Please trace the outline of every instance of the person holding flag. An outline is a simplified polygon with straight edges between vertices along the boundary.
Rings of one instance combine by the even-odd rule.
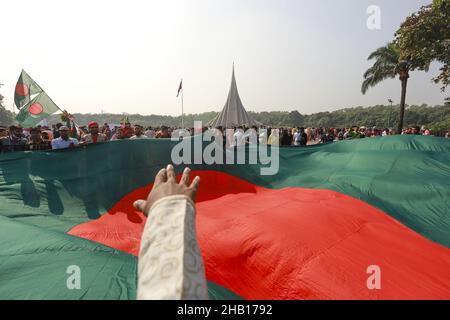
[[[122,120],[121,122],[122,134],[125,139],[127,139],[131,138],[134,134],[134,132],[130,122],[128,116],[125,116]]]

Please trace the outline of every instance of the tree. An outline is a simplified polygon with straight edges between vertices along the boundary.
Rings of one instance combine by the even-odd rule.
[[[393,43],[390,43],[385,46],[377,49],[369,55],[368,60],[375,60],[374,64],[364,74],[364,79],[361,90],[364,95],[370,87],[373,87],[385,80],[390,78],[394,78],[398,75],[401,82],[400,118],[399,120],[397,133],[401,133],[403,128],[405,108],[407,84],[409,77],[409,72],[412,64],[409,61],[401,59],[400,51],[397,45]]]
[[[411,70],[428,70],[431,62],[436,61],[443,64],[440,70],[440,74],[433,78],[434,83],[442,83],[442,92],[449,85],[450,71],[449,65],[450,57],[450,29],[449,25],[450,17],[450,0],[434,0],[432,4],[423,7],[417,12],[406,18],[395,35],[395,41],[401,52],[401,58],[412,62],[411,66]]]
[[[11,112],[5,109],[5,108],[3,105],[3,101],[4,97],[0,94],[0,125],[2,125],[7,126],[12,124],[14,120]]]

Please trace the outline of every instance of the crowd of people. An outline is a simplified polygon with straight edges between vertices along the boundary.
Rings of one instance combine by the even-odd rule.
[[[85,127],[69,126],[58,123],[50,128],[41,126],[30,128],[23,128],[18,125],[14,125],[7,127],[0,127],[0,152],[27,151],[43,151],[47,150],[72,148],[87,144],[92,144],[109,141],[127,139],[169,138],[170,138],[169,128],[163,127],[153,130],[150,126],[145,132],[143,127],[139,125],[133,126],[129,123],[111,129],[107,123],[101,128],[97,122],[91,122]]]
[[[121,125],[112,127],[106,123],[102,127],[96,122],[91,122],[82,128],[74,125],[58,123],[51,127],[41,126],[30,128],[23,128],[17,124],[7,127],[0,127],[0,152],[27,151],[42,151],[56,149],[72,148],[87,144],[92,144],[109,141],[129,139],[148,139],[171,138],[172,132],[178,128],[164,126],[153,128],[134,125],[128,122]],[[305,128],[301,127],[291,128],[284,127],[280,128],[263,127],[259,128],[255,126],[249,129],[241,126],[233,129],[231,137],[227,136],[228,132],[223,127],[214,128],[223,134],[224,142],[228,146],[240,146],[251,143],[266,143],[270,145],[289,146],[304,146],[322,143],[328,143],[343,140],[368,138],[382,136],[388,136],[397,134],[392,129],[375,127],[369,128],[356,126],[345,128]],[[433,135],[431,131],[424,127],[411,127],[403,130],[401,135]],[[193,128],[187,128],[187,132],[191,135],[199,133]],[[445,138],[450,139],[450,130],[446,133]],[[201,131],[203,132],[211,128],[205,127]]]

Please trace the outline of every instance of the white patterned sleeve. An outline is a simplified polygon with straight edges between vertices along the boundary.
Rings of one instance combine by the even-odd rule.
[[[144,300],[203,300],[208,299],[206,281],[203,262],[196,236],[195,217],[196,213],[194,204],[190,198],[182,195],[176,195],[163,198],[155,203],[149,211],[141,242],[138,265],[138,278],[137,299]]]

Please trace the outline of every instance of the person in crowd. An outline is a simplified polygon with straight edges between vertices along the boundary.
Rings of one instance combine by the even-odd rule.
[[[99,132],[99,126],[97,122],[89,122],[88,127],[89,133],[82,136],[81,140],[81,144],[93,144],[107,141],[107,138],[105,134]]]
[[[122,123],[123,135],[125,139],[127,139],[131,138],[134,134],[134,132],[130,122],[127,120],[123,125]]]
[[[292,143],[292,138],[290,137],[289,130],[285,128],[281,128],[283,129],[280,129],[281,133],[280,138],[280,146],[290,146]]]
[[[58,138],[60,137],[59,128],[64,125],[62,123],[58,123],[52,126],[53,130],[52,129],[53,133],[53,138],[56,139],[54,138]]]
[[[237,146],[237,147],[246,145],[245,144],[244,133],[243,127],[241,126],[239,126],[235,131],[234,135],[233,136],[233,141],[232,146]]]
[[[253,126],[249,129],[248,138],[248,143],[251,144],[259,144],[259,139],[258,128],[257,126]]]
[[[28,142],[26,138],[23,137],[22,132],[22,128],[19,126],[13,125],[9,127],[9,133],[6,137],[0,138],[0,152],[5,152],[24,151],[25,149],[26,143]]]
[[[31,128],[30,131],[30,138],[28,142],[26,144],[25,150],[30,151],[40,151],[51,150],[52,148],[51,142],[47,139],[43,139],[41,134],[41,130],[37,128]]]
[[[358,133],[353,137],[356,138],[360,138],[358,139],[366,138],[366,127],[362,126],[364,127],[360,127],[359,129],[360,130],[354,131]]]
[[[299,146],[299,132],[298,128],[293,128],[292,131],[292,145],[295,146]]]
[[[144,135],[151,139],[155,138],[156,134],[155,130],[150,126],[148,126],[144,134],[146,134]]]
[[[300,146],[300,142],[301,138],[300,130],[297,128],[293,130],[294,134],[293,135],[293,145],[296,146]]]
[[[322,135],[322,143],[328,143],[333,142],[335,137],[334,136],[334,131],[333,129],[329,129],[328,131],[327,129],[324,135]]]
[[[270,128],[269,127],[270,131],[268,129],[268,133],[269,137],[267,143],[268,145],[277,146],[279,145],[279,129],[273,128],[274,129]]]
[[[134,128],[134,132],[135,134],[129,139],[148,139],[148,137],[144,134],[143,127],[139,125],[135,125]]]
[[[346,128],[343,136],[343,139],[346,140],[352,139],[352,128]]]
[[[123,128],[122,127],[118,127],[116,130],[116,133],[112,136],[111,141],[117,140],[121,140],[128,139],[124,136],[123,132]]]
[[[7,137],[8,135],[8,131],[6,127],[2,126],[0,126],[0,139],[4,137]]]
[[[307,136],[307,143],[311,141],[312,141],[312,129],[309,127],[305,129],[305,132]]]
[[[289,145],[291,146],[293,143],[293,130],[291,129],[287,129],[287,132],[289,140]]]
[[[53,131],[51,130],[47,127],[43,127],[43,129],[41,131],[41,135],[42,139],[50,141],[54,139]]]
[[[306,146],[308,142],[308,140],[307,135],[304,128],[302,127],[300,127],[299,130],[299,136],[298,140],[299,146]]]
[[[41,135],[42,139],[50,142],[50,146],[51,144],[51,140],[53,140],[51,136],[50,135],[51,131],[47,131],[45,130],[41,132]]]
[[[106,123],[105,122],[101,130],[101,133],[105,135],[106,136],[106,140],[109,141],[111,139],[112,135],[111,129],[110,128],[108,124]]]
[[[165,126],[161,126],[161,128],[158,132],[155,137],[158,138],[171,138],[170,131],[169,133],[169,128]],[[193,130],[192,131],[193,133]]]
[[[61,149],[72,148],[77,147],[79,143],[78,140],[69,136],[69,128],[66,126],[60,126],[59,129],[59,138],[53,139],[51,143],[52,147],[52,149]]]
[[[338,141],[340,141],[344,140],[344,130],[342,129],[338,129],[337,133],[337,137]]]
[[[258,138],[259,144],[267,144],[267,141],[270,135],[269,129],[263,127],[260,133],[259,134]]]

